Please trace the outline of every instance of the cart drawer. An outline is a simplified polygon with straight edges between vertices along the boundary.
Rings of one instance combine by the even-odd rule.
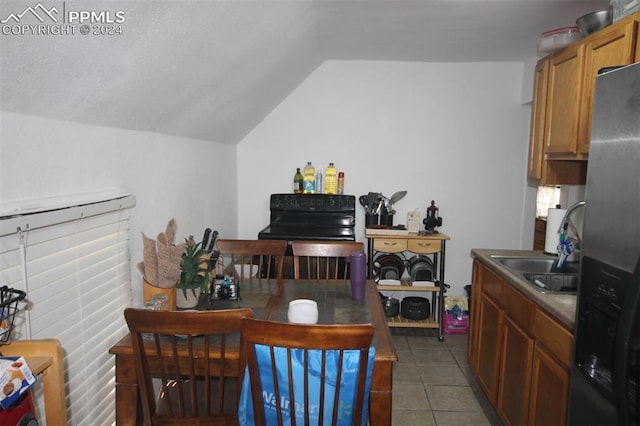
[[[373,246],[374,250],[382,252],[393,253],[402,252],[407,250],[407,240],[405,239],[383,238],[385,239],[375,238]]]
[[[417,239],[408,240],[408,250],[415,253],[423,254],[436,253],[441,250],[441,242],[436,240],[432,240],[424,239],[426,240]]]

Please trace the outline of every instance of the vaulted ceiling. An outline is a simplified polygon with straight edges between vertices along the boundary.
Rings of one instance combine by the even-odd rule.
[[[0,6],[0,96],[0,110],[96,125],[155,132],[232,144],[238,142],[325,60],[376,60],[437,62],[524,61],[536,56],[536,44],[541,32],[574,24],[578,16],[607,6],[608,0],[263,0],[82,1],[1,1]],[[92,32],[112,29],[89,23],[89,34],[81,34],[81,24],[69,12],[103,12],[103,19],[117,21],[122,34],[98,35]],[[35,35],[25,25],[39,25],[50,33]],[[66,25],[75,26],[74,33],[51,34]]]

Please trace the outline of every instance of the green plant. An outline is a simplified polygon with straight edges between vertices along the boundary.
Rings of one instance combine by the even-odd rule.
[[[201,247],[201,243],[196,243],[192,235],[186,241],[186,245],[181,259],[180,268],[180,278],[176,287],[182,289],[184,296],[187,297],[187,290],[191,290],[194,296],[196,296],[196,288],[200,288],[203,293],[208,294],[210,278],[210,255],[206,250]]]

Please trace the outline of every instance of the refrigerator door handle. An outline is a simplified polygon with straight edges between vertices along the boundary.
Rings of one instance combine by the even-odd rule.
[[[629,282],[625,305],[622,310],[618,325],[616,342],[614,354],[615,358],[614,365],[619,366],[615,370],[613,382],[618,425],[627,425],[631,424],[628,395],[629,395],[629,388],[628,384],[629,378],[629,347],[632,336],[633,328],[637,325],[635,320],[640,301],[640,258],[639,258]]]

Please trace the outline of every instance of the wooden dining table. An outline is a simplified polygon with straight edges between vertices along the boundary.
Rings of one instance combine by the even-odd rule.
[[[369,323],[374,324],[375,332],[372,344],[376,349],[369,406],[369,425],[391,425],[392,407],[392,387],[393,365],[398,360],[376,286],[373,281],[368,282],[365,300],[352,300],[348,281],[335,281],[323,282],[286,280],[250,281],[239,283],[239,298],[235,300],[209,300],[208,294],[201,298],[198,309],[225,309],[241,307],[253,308],[255,318],[286,322],[289,302],[296,299],[311,299],[317,302],[319,314],[318,324],[346,324]],[[141,413],[133,352],[129,334],[110,348],[109,352],[115,356],[116,421],[118,425],[135,425],[141,423]]]

